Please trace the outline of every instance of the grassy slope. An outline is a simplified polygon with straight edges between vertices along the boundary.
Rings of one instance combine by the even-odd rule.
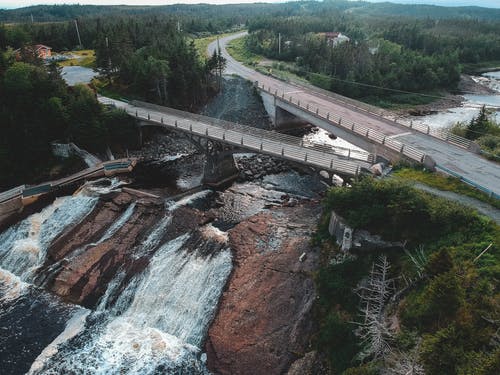
[[[75,55],[79,57],[69,59],[59,62],[59,66],[80,66],[90,68],[95,68],[95,50],[80,50],[78,51],[71,51],[63,54],[66,55]]]
[[[213,35],[206,37],[193,39],[196,49],[198,52],[200,59],[204,60],[204,58],[209,57],[210,57],[208,53],[208,45],[217,39],[217,37],[221,38],[230,35],[234,33],[225,33],[223,34]]]
[[[418,182],[439,189],[439,190],[450,191],[486,202],[500,210],[500,201],[494,198],[489,197],[488,195],[477,189],[462,182],[458,179],[453,177],[447,176],[437,173],[433,173],[426,171],[409,168],[404,168],[393,172],[396,176],[406,180]]]

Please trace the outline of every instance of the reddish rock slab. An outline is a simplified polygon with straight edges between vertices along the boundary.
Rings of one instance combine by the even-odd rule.
[[[320,213],[319,204],[307,203],[296,207],[284,207],[256,215],[241,223],[230,231],[230,243],[234,256],[234,269],[222,298],[219,310],[209,330],[206,346],[208,368],[215,374],[282,374],[288,370],[292,362],[308,350],[309,340],[313,325],[310,315],[315,295],[312,272],[317,268],[319,253],[310,247],[310,236],[316,225]],[[299,258],[304,252],[308,255],[302,263]]]

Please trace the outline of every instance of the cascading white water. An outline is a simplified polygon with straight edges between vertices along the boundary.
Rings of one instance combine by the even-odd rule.
[[[0,235],[0,267],[13,273],[25,281],[30,281],[35,270],[44,262],[47,252],[48,247],[53,240],[68,227],[79,221],[89,213],[94,207],[98,198],[81,195],[73,197],[64,197],[58,198],[49,206],[45,208],[39,213],[34,214],[9,229]]]
[[[65,348],[58,357],[50,360],[42,370],[31,372],[49,374],[63,373],[70,370],[76,373],[107,374],[144,374],[163,373],[204,374],[208,373],[204,366],[198,359],[201,344],[217,306],[220,295],[232,268],[231,253],[228,249],[222,249],[208,255],[202,255],[206,249],[212,249],[211,242],[221,242],[221,233],[214,230],[205,230],[202,235],[206,238],[197,249],[192,250],[188,248],[189,234],[185,234],[160,246],[152,258],[147,269],[134,277],[119,297],[113,307],[108,310],[108,318],[78,348]],[[100,317],[110,295],[123,280],[124,275],[119,273],[108,287],[114,290],[101,300]],[[210,238],[213,233],[214,239]]]
[[[20,278],[21,280],[30,282],[37,268],[42,265],[45,259],[49,245],[68,227],[80,221],[93,210],[98,200],[98,196],[115,190],[124,183],[116,179],[103,179],[87,183],[73,196],[67,196],[58,198],[51,204],[38,213],[32,215],[0,234],[0,271],[6,270]],[[108,231],[112,235],[118,228],[111,227]]]

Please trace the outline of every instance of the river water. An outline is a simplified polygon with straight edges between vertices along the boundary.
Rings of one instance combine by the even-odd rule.
[[[464,100],[461,107],[450,108],[444,111],[440,111],[434,114],[423,116],[414,116],[410,119],[414,122],[428,125],[434,128],[449,128],[458,122],[465,123],[470,122],[473,118],[478,116],[481,107],[484,105],[491,109],[493,118],[500,123],[500,72],[488,72],[479,77],[473,77],[473,79],[498,92],[497,93],[484,95],[472,94],[463,94]]]
[[[209,374],[205,364],[206,356],[202,350],[207,331],[216,312],[219,299],[232,269],[232,257],[227,231],[253,214],[293,200],[316,198],[325,189],[317,178],[291,171],[283,174],[265,176],[252,182],[235,183],[224,191],[203,190],[190,194],[175,202],[166,196],[164,215],[158,217],[151,227],[144,229],[143,240],[131,251],[134,259],[148,259],[146,268],[130,276],[124,267],[116,271],[105,288],[100,300],[91,308],[65,303],[57,296],[44,290],[45,281],[51,278],[50,247],[67,229],[89,218],[100,207],[98,203],[120,188],[121,182],[115,179],[87,183],[85,187],[72,196],[59,197],[51,204],[0,233],[0,374]],[[212,211],[216,217],[212,224],[206,224],[197,230],[179,233],[167,240],[165,234],[171,228],[174,216],[186,206]],[[103,231],[98,238],[75,249],[65,260],[70,267],[74,256],[90,250],[119,233],[121,228],[129,222],[138,208],[133,201]],[[254,102],[254,114],[242,116],[240,122],[255,126],[265,126],[266,116],[263,108]],[[249,101],[257,100],[250,87],[236,81],[234,90]],[[223,110],[223,101],[218,100],[216,109],[205,108],[217,115],[238,120],[234,110]],[[183,177],[181,173],[176,184],[183,191]],[[165,159],[165,163],[177,161]]]

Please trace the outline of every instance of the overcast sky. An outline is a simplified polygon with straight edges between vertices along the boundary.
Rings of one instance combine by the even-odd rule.
[[[180,3],[187,3],[191,4],[204,3],[216,4],[239,3],[268,2],[284,2],[284,0],[279,1],[275,0],[0,0],[0,8],[16,8],[40,4],[74,4],[113,5],[123,4],[132,5],[164,5]],[[367,0],[373,2],[382,2],[389,1],[397,3],[416,4],[431,4],[453,6],[458,6],[471,5],[495,8],[500,8],[500,0]]]

